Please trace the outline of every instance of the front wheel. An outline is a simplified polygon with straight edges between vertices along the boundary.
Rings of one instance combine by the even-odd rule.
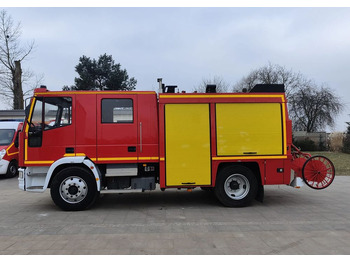
[[[98,195],[98,193],[95,180],[92,174],[87,170],[81,167],[69,167],[60,171],[53,179],[51,186],[51,196],[54,203],[62,209],[68,211],[77,211],[86,209],[90,207],[95,201]]]
[[[18,166],[16,161],[14,160],[10,162],[8,168],[6,175],[7,178],[12,178],[18,175]]]
[[[243,166],[229,166],[219,171],[216,182],[215,193],[218,199],[224,206],[233,207],[243,207],[249,205],[252,200],[256,197],[258,190],[258,183],[256,178],[252,171],[248,168]]]

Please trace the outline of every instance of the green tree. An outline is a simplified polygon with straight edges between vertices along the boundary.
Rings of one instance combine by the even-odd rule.
[[[137,83],[137,80],[133,77],[129,78],[128,74],[126,69],[122,69],[120,63],[116,64],[111,55],[104,54],[104,55],[99,56],[98,60],[92,59],[88,57],[84,56],[79,58],[79,64],[74,68],[79,75],[79,77],[75,78],[75,86],[70,87],[66,86],[63,87],[64,90],[72,89],[77,90],[134,90]]]

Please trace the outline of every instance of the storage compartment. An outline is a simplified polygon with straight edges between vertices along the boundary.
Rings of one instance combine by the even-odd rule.
[[[238,156],[271,155],[283,155],[283,128],[282,124],[284,121],[282,111],[282,107],[280,103],[216,103],[216,121],[217,143],[217,156]]]
[[[106,177],[113,177],[117,176],[122,177],[133,176],[137,176],[137,164],[110,164],[106,166]]]
[[[210,117],[209,104],[165,104],[165,144],[166,186],[208,185],[211,185],[211,158],[210,135]]]
[[[153,177],[141,177],[139,178],[132,178],[131,181],[131,188],[134,189],[151,190],[155,190],[156,186],[155,185],[155,178]]]
[[[106,178],[107,184],[107,188],[110,189],[125,189],[130,187],[130,178],[128,177],[108,177]]]

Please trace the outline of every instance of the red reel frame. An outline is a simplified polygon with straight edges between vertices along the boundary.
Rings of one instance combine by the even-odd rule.
[[[317,190],[326,188],[333,182],[335,175],[335,169],[333,164],[328,158],[321,156],[314,156],[307,159],[302,168],[302,177],[305,183],[310,187]]]
[[[291,151],[292,157],[292,165],[291,167],[294,172],[296,177],[302,177],[302,169],[305,163],[311,156],[311,155],[307,153],[301,152],[299,148],[298,148],[292,144],[291,146],[292,148],[292,153]]]

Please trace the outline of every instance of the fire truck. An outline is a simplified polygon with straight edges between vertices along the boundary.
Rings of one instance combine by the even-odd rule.
[[[335,174],[334,166],[330,160],[321,156],[312,156],[302,152],[292,145],[292,123],[288,116],[287,103],[283,85],[257,85],[248,93],[215,93],[215,86],[207,86],[207,93],[197,93],[175,92],[176,86],[165,86],[159,78],[159,92],[137,91],[49,91],[46,87],[36,88],[30,104],[26,109],[26,118],[22,131],[19,136],[19,189],[29,192],[43,192],[49,188],[53,202],[63,210],[83,210],[92,206],[100,194],[144,192],[158,188],[163,191],[170,188],[191,190],[195,188],[212,191],[220,202],[226,207],[241,207],[249,205],[254,199],[263,200],[265,185],[288,185],[299,187],[304,184],[316,189],[327,188],[333,181]]]

